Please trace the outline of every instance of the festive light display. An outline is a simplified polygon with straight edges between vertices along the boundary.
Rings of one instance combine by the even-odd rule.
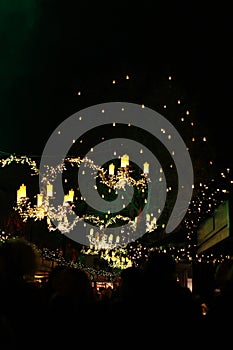
[[[5,158],[0,159],[0,164],[2,168],[8,166],[13,163],[24,165],[25,164],[29,166],[32,172],[31,175],[37,175],[39,174],[39,170],[37,166],[36,161],[27,156],[19,156],[12,154],[10,155],[4,152],[0,152],[8,156]]]
[[[89,211],[80,216],[79,208],[86,200],[78,192],[78,190],[69,189],[67,194],[64,195],[63,204],[57,207],[53,205],[54,194],[53,183],[56,179],[57,173],[67,170],[66,163],[79,167],[82,163],[85,166],[98,171],[96,176],[103,185],[108,189],[108,193],[113,192],[115,195],[119,189],[125,190],[126,185],[130,184],[138,191],[146,191],[148,181],[150,181],[149,176],[149,163],[144,163],[144,170],[138,179],[133,178],[134,172],[130,167],[128,154],[121,157],[121,164],[120,168],[116,170],[116,173],[112,172],[113,168],[112,166],[107,170],[95,164],[89,158],[67,158],[63,163],[58,165],[56,168],[48,166],[42,179],[44,191],[36,195],[37,201],[33,204],[26,194],[26,185],[23,183],[17,191],[17,199],[15,209],[26,222],[30,218],[36,221],[46,219],[49,231],[58,230],[63,233],[70,232],[79,221],[83,221],[84,227],[86,220],[97,228],[92,228],[87,236],[91,245],[98,249],[109,249],[127,242],[132,240],[132,236],[137,224],[137,218],[132,218],[128,215],[107,213],[103,216],[91,214]],[[114,238],[113,235],[107,236],[104,231],[104,228],[114,225],[118,221],[130,223],[131,232],[127,231],[127,238],[124,233],[124,229],[121,230],[121,236],[119,235]],[[149,232],[156,228],[156,219],[152,213],[146,213],[146,231]],[[72,220],[68,220],[68,216],[72,216]],[[56,226],[52,225],[54,221],[58,224]]]
[[[82,206],[85,202],[80,193],[78,188],[68,187],[69,183],[68,178],[64,181],[67,188],[63,203],[60,207],[53,207],[53,196],[55,196],[53,185],[58,173],[62,173],[67,170],[67,166],[78,167],[82,164],[96,172],[98,176],[98,183],[105,187],[105,197],[115,193],[120,189],[124,189],[127,184],[134,186],[140,194],[146,191],[149,178],[151,164],[145,162],[139,178],[134,178],[132,170],[129,165],[130,160],[125,153],[121,156],[119,168],[112,162],[103,168],[93,163],[91,159],[85,157],[81,158],[67,157],[62,164],[58,164],[56,168],[48,167],[43,178],[44,192],[35,194],[35,204],[27,196],[26,183],[22,183],[23,187],[17,192],[15,208],[25,222],[31,219],[35,221],[46,220],[49,231],[58,230],[65,232],[71,231],[78,221],[89,222],[96,226],[89,233],[88,238],[91,245],[83,250],[83,254],[101,254],[101,258],[107,261],[113,267],[123,268],[128,265],[137,265],[142,259],[146,259],[150,249],[166,250],[174,256],[178,262],[207,261],[219,261],[230,258],[230,255],[204,253],[198,256],[196,254],[196,238],[197,230],[201,222],[211,215],[217,206],[231,195],[233,181],[230,168],[216,172],[214,159],[203,159],[203,163],[199,166],[200,158],[200,148],[206,151],[208,136],[200,135],[191,109],[187,107],[184,99],[174,93],[174,97],[171,104],[167,101],[159,101],[158,108],[168,119],[171,113],[176,114],[175,124],[185,132],[189,128],[187,146],[193,159],[195,175],[194,193],[185,217],[181,224],[181,228],[185,230],[186,237],[181,247],[157,242],[154,237],[149,243],[145,239],[145,244],[136,242],[128,243],[131,239],[122,242],[123,233],[121,237],[104,236],[104,228],[120,222],[130,222],[133,233],[137,220],[137,216],[117,214],[108,213],[104,215],[95,215],[91,212],[81,213],[80,217],[75,211],[75,207]],[[40,175],[36,162],[25,156],[9,155],[0,161],[2,168],[14,163],[28,165],[32,171],[32,175]],[[153,233],[163,229],[164,222],[158,223],[155,213],[147,213],[147,227],[145,232]],[[173,87],[173,78],[169,75],[167,80],[170,94]],[[175,186],[168,184],[167,193],[175,193]],[[67,215],[73,215],[73,221],[66,220]],[[117,85],[117,80],[113,79],[112,84]],[[84,93],[79,92],[75,94],[79,97]],[[54,227],[53,221],[58,222],[58,226]],[[170,169],[174,168],[174,164],[170,164]],[[128,74],[125,80],[129,80]],[[178,106],[176,111],[174,105]]]

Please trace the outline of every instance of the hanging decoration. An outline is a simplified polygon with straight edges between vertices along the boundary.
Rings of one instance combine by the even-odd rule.
[[[20,215],[25,223],[29,218],[35,221],[46,220],[49,231],[59,230],[62,234],[72,231],[77,223],[81,221],[85,227],[85,222],[89,222],[93,227],[87,236],[91,247],[95,249],[111,249],[117,246],[127,243],[132,240],[132,236],[137,226],[137,217],[131,217],[127,211],[120,213],[95,214],[88,210],[83,213],[80,209],[85,204],[85,200],[80,193],[78,186],[76,189],[70,188],[65,192],[62,205],[56,206],[52,203],[56,195],[53,185],[56,180],[57,174],[67,171],[67,165],[70,164],[79,168],[81,164],[94,170],[97,170],[96,181],[103,185],[108,196],[111,191],[115,196],[120,188],[124,190],[126,185],[130,184],[138,191],[146,191],[148,181],[150,181],[149,174],[149,163],[144,164],[144,170],[141,174],[139,179],[134,178],[134,171],[129,164],[129,158],[126,154],[121,157],[121,165],[119,169],[115,169],[111,163],[108,170],[100,167],[87,158],[68,158],[61,164],[56,167],[47,167],[42,180],[43,184],[41,192],[36,194],[32,200],[27,195],[27,186],[23,182],[17,191],[17,199],[14,208]],[[124,228],[121,229],[121,236],[106,235],[104,229],[115,225],[120,222],[124,224],[128,222],[131,232],[124,233]],[[146,231],[150,232],[156,228],[157,224],[156,219],[152,213],[146,213]],[[68,181],[65,177],[64,185],[67,185]],[[56,221],[56,226],[52,223]],[[105,194],[102,194],[103,199]]]

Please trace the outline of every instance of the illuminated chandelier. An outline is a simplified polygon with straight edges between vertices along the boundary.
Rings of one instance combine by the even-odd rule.
[[[151,180],[148,178],[149,170],[149,165],[146,161],[143,167],[143,171],[137,181],[132,175],[133,171],[129,166],[129,156],[125,153],[120,159],[120,166],[116,170],[113,162],[109,165],[107,170],[95,165],[89,158],[66,158],[66,161],[54,168],[48,166],[42,179],[43,184],[41,192],[36,195],[36,202],[34,205],[27,196],[27,192],[26,185],[23,183],[17,191],[17,202],[14,208],[20,215],[24,222],[31,218],[35,221],[46,219],[49,231],[53,231],[58,230],[62,233],[68,233],[74,229],[78,222],[83,221],[83,226],[87,221],[93,226],[87,235],[90,246],[96,250],[105,249],[111,249],[122,244],[126,244],[133,239],[127,231],[127,237],[124,236],[124,228],[121,232],[122,236],[107,235],[104,230],[119,221],[128,223],[132,232],[137,228],[137,217],[131,217],[128,215],[117,214],[113,215],[109,212],[103,216],[85,212],[84,214],[76,213],[85,201],[81,195],[77,195],[73,188],[70,188],[64,196],[62,204],[57,206],[53,204],[56,194],[53,188],[53,183],[56,179],[57,173],[62,173],[66,168],[65,163],[80,167],[81,164],[92,169],[97,171],[99,183],[102,183],[105,187],[109,189],[108,192],[114,191],[116,194],[118,190],[125,190],[126,185],[130,184],[135,188],[140,189],[143,193],[147,186],[147,182]],[[156,219],[153,215],[146,213],[146,221],[147,231],[153,231],[156,227]],[[148,199],[144,198],[145,204]]]

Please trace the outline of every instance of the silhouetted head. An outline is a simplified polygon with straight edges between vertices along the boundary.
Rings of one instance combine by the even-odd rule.
[[[39,264],[39,253],[35,246],[24,239],[18,238],[11,238],[3,243],[0,247],[0,274],[22,277],[33,274],[36,270]]]
[[[91,280],[89,276],[85,271],[78,268],[71,267],[67,267],[61,270],[57,276],[58,277],[56,283],[56,289],[59,295],[71,297],[76,297],[78,302],[85,302],[90,301],[93,295],[92,285],[91,284]]]
[[[150,253],[150,254],[144,268],[144,275],[149,278],[154,280],[155,279],[161,281],[172,281],[176,280],[176,263],[175,261],[170,254],[162,252],[154,251]]]
[[[142,277],[140,268],[139,268],[132,266],[133,267],[128,267],[125,269],[121,271],[120,278],[120,294],[123,299],[136,297],[137,292],[139,292],[139,288],[141,284],[141,277]]]

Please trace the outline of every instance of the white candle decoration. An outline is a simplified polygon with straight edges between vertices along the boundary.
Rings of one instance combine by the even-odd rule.
[[[52,197],[53,195],[53,185],[51,184],[47,184],[47,195],[48,197]]]
[[[124,168],[128,166],[129,164],[129,156],[126,154],[124,154],[121,158],[121,167]]]
[[[150,163],[146,162],[142,165],[144,166],[143,170],[144,174],[148,174],[149,172],[149,164]]]
[[[37,194],[37,207],[41,207],[43,202],[43,195],[41,194]]]
[[[115,166],[112,162],[109,166],[109,175],[114,175],[115,167]]]
[[[63,206],[68,206],[69,204],[68,205],[69,200],[69,196],[67,193],[65,196],[64,194]]]

